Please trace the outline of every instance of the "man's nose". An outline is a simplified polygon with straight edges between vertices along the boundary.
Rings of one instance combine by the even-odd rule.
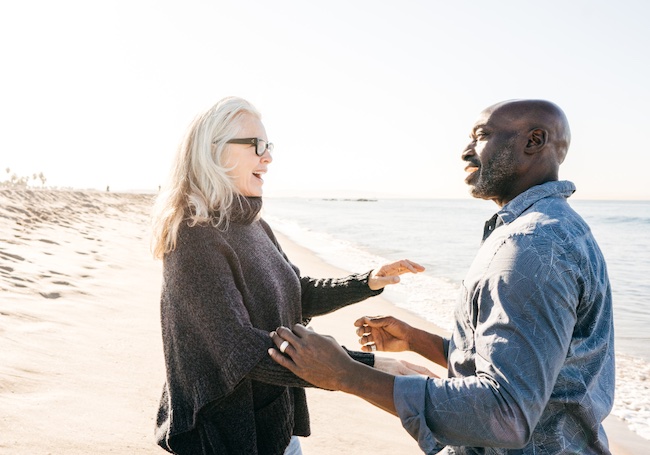
[[[467,160],[467,157],[476,155],[475,148],[476,143],[473,141],[467,145],[461,155],[461,159],[465,161]]]

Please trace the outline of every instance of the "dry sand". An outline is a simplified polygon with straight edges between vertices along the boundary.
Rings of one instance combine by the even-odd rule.
[[[148,247],[149,234],[148,219],[152,195],[70,191],[1,189],[0,194],[0,454],[162,454],[153,441],[154,417],[164,376],[158,302],[162,265],[151,258]],[[367,451],[377,454],[419,454],[417,444],[405,433],[397,419],[358,398],[344,393],[308,390],[312,423],[312,436],[301,441],[306,455],[346,454]],[[312,321],[315,330],[332,335],[349,349],[357,347],[352,321],[364,314],[393,314],[429,331],[439,329],[380,298],[375,298]],[[284,249],[305,274],[316,276],[343,276],[347,273],[326,264],[309,251],[279,236]],[[646,441],[627,429],[620,420],[611,417],[607,423],[613,454],[647,454]],[[440,369],[410,353],[395,355],[428,366],[440,373]]]

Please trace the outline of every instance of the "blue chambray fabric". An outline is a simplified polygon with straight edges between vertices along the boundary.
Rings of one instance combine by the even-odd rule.
[[[424,453],[474,454],[609,454],[607,438],[601,423],[611,410],[615,386],[614,337],[611,290],[604,258],[587,224],[568,204],[567,199],[576,189],[570,181],[555,181],[534,187],[516,197],[487,222],[482,244],[462,284],[460,298],[455,315],[456,326],[448,343],[448,378],[397,377],[394,386],[395,405],[404,427],[416,439]]]

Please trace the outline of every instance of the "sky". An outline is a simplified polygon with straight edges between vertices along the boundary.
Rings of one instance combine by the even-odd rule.
[[[444,1],[434,0],[217,0],[210,1],[120,0],[98,2],[83,0],[0,0],[0,181],[8,179],[6,168],[20,176],[43,172],[48,186],[118,191],[153,190],[165,183],[173,155],[191,119],[226,96],[243,96],[260,110],[270,141],[275,144],[274,160],[265,179],[265,196],[469,198],[460,156],[475,118],[486,107],[509,98],[541,98],[556,102],[568,116],[574,140],[559,177],[576,183],[576,199],[650,199],[650,185],[645,164],[650,151],[644,135],[650,124],[650,26],[650,2],[642,0],[547,0]]]

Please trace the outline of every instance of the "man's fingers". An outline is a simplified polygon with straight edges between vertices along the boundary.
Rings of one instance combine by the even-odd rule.
[[[383,321],[387,319],[392,317],[390,316],[379,316],[364,316],[356,320],[354,323],[355,327],[372,326],[370,325],[377,327],[383,325]]]
[[[367,323],[365,322],[367,318],[366,316],[360,318],[355,321],[354,322],[354,326],[359,327],[361,327]]]
[[[316,333],[314,331],[307,328],[304,325],[300,324],[295,324],[293,328],[293,332],[297,337],[302,338],[310,334]]]
[[[375,341],[372,335],[373,334],[363,334],[359,339],[359,343],[363,345],[374,342]]]
[[[373,317],[367,317],[365,325],[366,325],[371,328],[374,327],[380,328],[385,326],[389,324],[392,318],[391,316],[375,316]]]
[[[277,349],[269,348],[267,352],[274,361],[293,372],[296,373],[296,366],[294,362],[288,357],[280,353]]]
[[[364,326],[359,327],[356,329],[356,333],[358,336],[362,336],[366,334],[370,334],[372,330],[372,328],[367,325],[362,325]]]
[[[294,332],[290,329],[286,327],[282,326],[277,328],[275,332],[277,336],[282,340],[279,341],[286,340],[291,344],[296,343],[299,339],[298,332]],[[296,326],[294,326],[294,330],[296,330]],[[305,328],[303,326],[299,325],[300,327]],[[273,341],[276,341],[275,337]]]

